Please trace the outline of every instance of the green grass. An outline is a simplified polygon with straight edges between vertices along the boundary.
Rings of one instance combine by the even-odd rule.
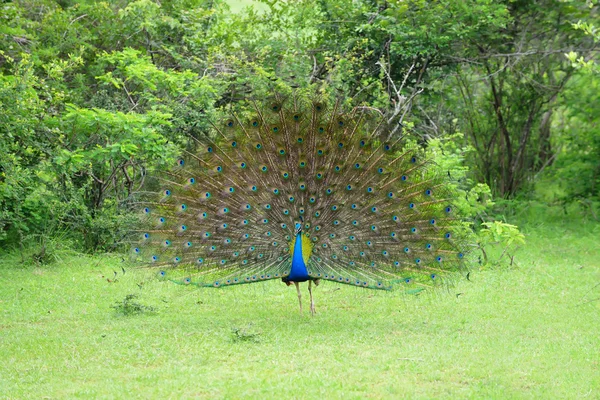
[[[112,284],[113,270],[120,271],[120,258],[67,256],[61,263],[43,267],[22,266],[13,255],[5,256],[0,265],[0,398],[187,398],[191,397],[256,398],[600,398],[600,227],[554,224],[528,229],[528,245],[515,257],[517,267],[473,270],[470,281],[463,280],[450,290],[416,296],[365,290],[325,283],[315,290],[318,315],[299,314],[295,289],[274,281],[223,289],[194,289],[152,280],[138,288],[143,275],[129,271]],[[134,302],[156,309],[127,316],[110,307],[123,301],[128,294],[138,295]]]

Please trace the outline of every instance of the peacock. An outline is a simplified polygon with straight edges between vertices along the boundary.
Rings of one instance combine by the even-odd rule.
[[[392,135],[386,121],[366,107],[345,108],[343,100],[329,101],[322,95],[305,96],[298,93],[262,101],[249,101],[252,112],[234,113],[223,121],[211,123],[210,132],[194,140],[195,150],[184,152],[168,172],[147,177],[135,203],[140,213],[140,226],[136,229],[132,257],[154,271],[159,278],[184,285],[220,288],[277,279],[296,287],[301,313],[303,302],[299,283],[308,282],[311,315],[315,313],[313,287],[324,281],[377,290],[391,290],[400,286],[415,291],[438,285],[466,269],[464,239],[460,233],[461,221],[454,210],[446,176],[436,172],[431,161],[423,158],[417,150],[405,147],[402,137]]]

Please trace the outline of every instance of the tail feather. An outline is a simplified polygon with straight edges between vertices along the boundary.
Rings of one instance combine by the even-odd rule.
[[[215,123],[209,136],[195,140],[198,152],[185,152],[171,171],[146,181],[146,191],[139,193],[143,229],[136,233],[139,239],[132,251],[133,257],[158,271],[159,276],[181,283],[203,286],[224,286],[285,277],[289,272],[292,257],[290,245],[294,239],[295,224],[301,222],[304,233],[313,245],[308,264],[308,274],[313,278],[377,289],[389,289],[398,285],[435,286],[445,277],[465,268],[459,230],[460,220],[455,217],[450,194],[443,177],[432,173],[432,164],[411,150],[402,150],[402,138],[382,143],[382,120],[363,110],[355,109],[345,114],[339,101],[330,105],[322,98],[312,99],[295,96],[285,99],[276,97],[265,106],[255,102],[253,116],[233,115],[223,123]]]

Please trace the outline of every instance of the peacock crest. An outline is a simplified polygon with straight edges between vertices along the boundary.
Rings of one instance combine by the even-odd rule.
[[[253,103],[253,115],[244,118],[235,114],[223,122],[213,124],[211,132],[196,141],[197,151],[184,153],[171,171],[156,177],[148,177],[138,203],[143,227],[134,234],[139,238],[132,251],[134,259],[156,270],[160,277],[181,284],[205,287],[224,287],[279,278],[288,284],[309,281],[309,291],[313,282],[330,281],[366,288],[389,290],[398,286],[426,287],[435,285],[449,275],[466,267],[459,232],[460,220],[456,218],[443,177],[432,172],[431,164],[413,151],[405,150],[401,138],[385,141],[387,134],[381,117],[359,108],[344,112],[340,101],[330,104],[296,95],[263,103]]]

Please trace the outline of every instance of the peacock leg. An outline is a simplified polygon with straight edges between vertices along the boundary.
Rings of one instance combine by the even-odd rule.
[[[299,301],[300,311],[301,312],[302,312],[302,308],[301,295],[300,287],[298,282],[294,282],[294,283],[296,287]]]
[[[308,289],[310,297],[310,307],[311,315],[313,315],[314,317],[315,312],[315,308],[312,293],[312,280],[309,280]]]

